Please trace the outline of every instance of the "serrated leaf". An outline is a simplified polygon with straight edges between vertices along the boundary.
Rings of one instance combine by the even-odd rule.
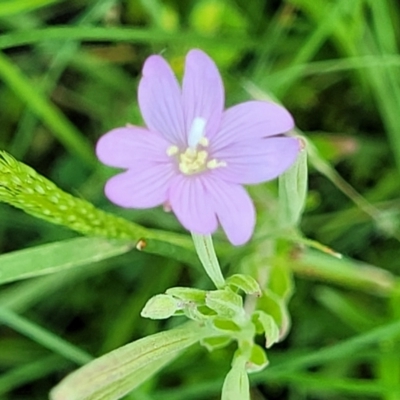
[[[251,294],[259,296],[261,295],[261,289],[258,283],[254,278],[249,275],[239,274],[235,274],[226,279],[226,285],[242,290],[245,294]]]
[[[115,400],[119,399],[150,377],[159,369],[159,364],[165,365],[178,355],[181,351],[207,336],[207,329],[189,324],[181,328],[174,329],[149,336],[129,344],[113,351],[93,361],[69,375],[51,391],[50,400]]]

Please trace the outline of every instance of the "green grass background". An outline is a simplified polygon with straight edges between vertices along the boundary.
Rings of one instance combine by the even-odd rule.
[[[293,113],[299,129],[317,149],[310,156],[309,194],[301,228],[306,236],[347,256],[344,262],[322,252],[299,250],[299,243],[282,239],[279,245],[295,275],[295,293],[289,305],[293,328],[285,341],[269,350],[270,367],[261,373],[252,375],[252,399],[325,399],[400,399],[400,303],[399,276],[400,90],[400,4],[395,0],[184,0],[68,0],[0,0],[0,147],[29,165],[68,192],[140,224],[165,231],[183,232],[173,217],[158,210],[122,211],[105,200],[102,190],[106,178],[113,172],[97,163],[93,151],[94,143],[106,130],[129,123],[142,123],[136,100],[136,91],[142,63],[149,54],[162,53],[181,76],[183,57],[190,48],[201,48],[213,57],[221,70],[226,88],[227,105],[254,98],[276,97]],[[211,287],[203,274],[166,250],[165,257],[134,251],[102,261],[101,246],[95,243],[92,252],[101,256],[85,259],[85,265],[43,277],[2,285],[0,291],[0,400],[45,399],[49,390],[67,373],[93,358],[128,342],[178,324],[175,320],[160,323],[140,318],[139,313],[148,298],[178,284]],[[132,400],[218,399],[224,375],[228,372],[233,347],[210,353],[197,345],[161,373],[125,398]],[[0,251],[5,253],[77,237],[73,232],[26,215],[21,211],[0,203]],[[272,183],[251,189],[264,221],[276,202],[276,184]],[[221,253],[226,272],[238,270],[235,261],[241,250],[230,249],[221,239]],[[79,259],[81,248],[73,243],[59,257],[76,252]],[[263,224],[256,232],[260,236],[271,234]],[[30,263],[29,254],[18,262]],[[368,268],[359,271],[360,263]]]

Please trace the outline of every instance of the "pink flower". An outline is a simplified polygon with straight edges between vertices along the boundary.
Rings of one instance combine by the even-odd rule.
[[[129,126],[114,129],[101,137],[97,145],[97,156],[106,165],[127,169],[106,182],[105,194],[114,204],[129,208],[149,208],[165,204],[169,206],[185,228],[198,234],[212,234],[217,228],[219,222],[232,244],[239,245],[249,241],[255,226],[255,210],[251,199],[242,185],[255,184],[274,179],[287,169],[296,159],[300,147],[298,139],[279,135],[292,129],[294,125],[291,115],[282,106],[262,101],[248,101],[224,110],[224,89],[221,77],[215,64],[204,52],[194,49],[187,54],[182,90],[168,63],[160,56],[152,55],[145,62],[138,92],[138,102],[147,127]]]

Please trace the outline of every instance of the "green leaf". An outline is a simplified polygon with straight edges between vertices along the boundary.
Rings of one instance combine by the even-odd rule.
[[[184,287],[174,287],[166,290],[166,294],[172,295],[173,296],[185,302],[192,302],[198,304],[205,304],[206,295],[206,291],[194,288]]]
[[[200,344],[206,348],[210,352],[227,346],[232,340],[232,338],[228,336],[221,336],[217,337],[205,338],[200,341]]]
[[[279,208],[280,212],[279,217],[281,226],[285,228],[298,226],[299,221],[305,204],[307,192],[307,182],[308,178],[307,173],[307,151],[303,148],[300,152],[296,161],[292,166],[279,177]],[[304,144],[304,140],[300,142]]]
[[[249,381],[247,373],[245,369],[245,362],[240,358],[235,360],[233,365],[231,369],[228,373],[224,381],[222,392],[221,400],[250,400],[249,385]]]
[[[249,275],[239,274],[235,274],[226,279],[226,285],[242,290],[245,294],[252,294],[257,296],[261,296],[261,289],[258,283],[254,278]]]
[[[156,373],[162,367],[174,359],[181,351],[207,336],[208,331],[193,324],[188,324],[183,327],[155,334],[136,341],[113,351],[95,360],[74,372],[68,376],[52,390],[50,396],[51,400],[114,400],[119,399]]]
[[[272,264],[269,268],[268,289],[272,291],[287,303],[290,299],[294,291],[293,274],[289,267],[286,259],[282,258],[277,258]]]
[[[279,341],[280,334],[279,332],[279,328],[276,323],[273,317],[262,311],[254,311],[252,318],[256,325],[261,325],[262,332],[266,333],[265,334],[266,342],[266,347],[269,348],[275,343]],[[258,333],[262,333],[258,329],[257,330]]]
[[[243,309],[243,302],[242,298],[238,295],[234,293],[229,290],[215,290],[207,293],[206,300],[206,305],[213,310],[220,316],[228,319],[242,316],[244,312]]]
[[[247,373],[252,373],[261,371],[266,368],[266,367],[269,363],[265,350],[260,346],[256,344],[254,344],[251,349],[251,353],[249,358],[246,364],[246,369]]]
[[[48,244],[4,254],[0,256],[0,284],[57,272],[106,259],[129,251],[136,245],[131,241],[125,241],[109,240],[97,238],[76,238],[72,239]]]
[[[218,317],[214,317],[212,320],[212,324],[217,330],[234,332],[238,333],[241,329],[236,323],[229,319]]]
[[[266,289],[263,294],[263,295],[257,302],[257,309],[272,317],[277,323],[279,327],[279,338],[282,339],[286,336],[289,330],[290,326],[290,316],[285,302],[278,296],[270,290]]]
[[[225,281],[221,271],[221,268],[218,261],[214,247],[212,237],[211,235],[202,235],[196,234],[192,232],[192,237],[195,248],[202,265],[207,274],[218,289],[222,289],[225,285]]]
[[[173,296],[165,294],[159,294],[149,299],[141,312],[141,316],[145,318],[155,319],[166,319],[172,316],[179,308],[178,302]]]

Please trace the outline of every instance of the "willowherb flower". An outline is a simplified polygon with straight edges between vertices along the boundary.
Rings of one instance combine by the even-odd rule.
[[[185,228],[198,234],[210,234],[216,230],[219,222],[232,244],[237,245],[245,243],[251,237],[255,223],[255,210],[251,199],[242,185],[259,183],[276,178],[294,162],[300,149],[299,141],[295,138],[280,135],[292,129],[294,125],[291,115],[282,106],[262,101],[248,101],[224,110],[224,89],[222,79],[214,62],[202,51],[195,49],[189,52],[186,57],[185,71],[181,88],[169,65],[161,56],[153,55],[146,60],[138,91],[138,101],[143,118],[147,127],[129,126],[114,129],[101,137],[97,145],[97,156],[105,164],[127,170],[109,179],[105,187],[106,196],[117,205],[129,208],[149,208],[165,204],[171,209]]]

